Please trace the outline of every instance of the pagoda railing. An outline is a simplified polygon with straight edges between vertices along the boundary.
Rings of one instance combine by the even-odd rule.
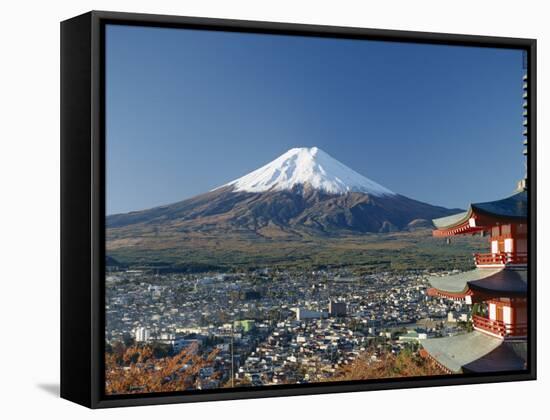
[[[502,337],[523,337],[527,336],[527,323],[508,324],[498,320],[492,320],[479,315],[474,315],[472,316],[474,328],[480,330]]]
[[[497,253],[474,254],[475,262],[476,266],[485,265],[523,265],[527,264],[528,260],[528,253],[510,252],[501,252]]]

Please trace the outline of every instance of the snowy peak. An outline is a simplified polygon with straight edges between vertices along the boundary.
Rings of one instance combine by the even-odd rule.
[[[392,191],[352,170],[317,147],[309,148],[293,148],[266,165],[248,174],[225,185],[234,187],[234,191],[251,192],[259,192],[289,190],[297,186],[308,186],[332,194],[344,194],[350,192],[360,192],[377,196],[390,195],[396,195]]]

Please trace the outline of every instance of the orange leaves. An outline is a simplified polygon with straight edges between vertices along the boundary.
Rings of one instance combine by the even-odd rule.
[[[342,369],[330,380],[337,381],[362,380],[400,377],[414,377],[423,376],[442,375],[447,374],[429,359],[422,358],[419,354],[407,351],[403,351],[397,355],[390,353],[383,354],[375,358],[372,353],[368,353],[360,357],[351,364]]]
[[[112,353],[105,353],[105,389],[107,395],[118,394],[166,392],[194,389],[201,369],[212,365],[217,352],[204,356],[199,355],[197,346],[192,346],[172,357],[155,358],[151,347],[135,345],[127,348],[115,347]],[[205,378],[207,380],[216,378]]]

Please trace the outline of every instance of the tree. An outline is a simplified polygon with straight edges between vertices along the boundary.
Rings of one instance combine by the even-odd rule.
[[[367,352],[350,364],[340,368],[328,381],[344,381],[374,379],[401,377],[414,377],[423,376],[442,375],[446,373],[441,369],[431,360],[421,357],[419,353],[404,349],[397,355],[390,353],[385,353],[373,359],[374,352]]]
[[[105,369],[106,381],[105,386],[107,395],[120,394],[145,393],[179,391],[196,388],[196,383],[199,378],[198,376],[202,368],[212,366],[218,351],[213,352],[206,356],[202,356],[197,353],[197,346],[191,346],[187,349],[172,357],[165,357],[159,358],[155,357],[154,350],[149,346],[134,346],[129,347],[113,346],[113,353],[105,353]],[[207,379],[215,380],[216,372],[212,377]]]

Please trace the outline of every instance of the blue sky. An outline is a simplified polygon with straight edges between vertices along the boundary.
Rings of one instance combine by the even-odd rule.
[[[351,168],[398,193],[433,204],[463,208],[470,202],[491,200],[510,195],[524,172],[522,152],[522,51],[512,50],[237,33],[108,25],[106,32],[107,214],[143,209],[174,202],[205,192],[258,168],[293,147],[317,146]]]

